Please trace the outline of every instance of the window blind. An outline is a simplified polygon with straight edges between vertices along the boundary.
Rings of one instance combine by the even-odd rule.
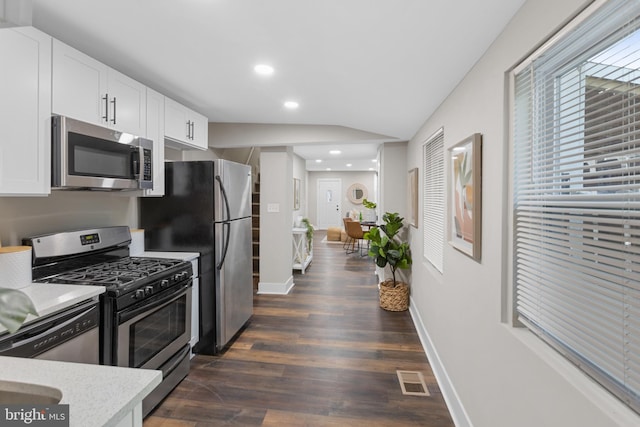
[[[444,178],[444,133],[441,128],[423,144],[423,168],[424,172],[423,193],[424,256],[438,271],[443,272],[444,218],[444,197],[445,193]]]
[[[640,413],[640,67],[640,4],[629,1],[608,1],[540,54],[530,59],[514,76],[513,200],[514,204],[514,282],[517,314],[524,324],[634,409]]]

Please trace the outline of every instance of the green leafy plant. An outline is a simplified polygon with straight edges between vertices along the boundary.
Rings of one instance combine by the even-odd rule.
[[[363,206],[368,209],[376,209],[377,205],[375,202],[368,201],[365,197],[363,200]]]
[[[384,224],[374,228],[364,234],[363,238],[370,241],[370,246],[368,255],[373,258],[378,267],[383,268],[389,265],[392,274],[393,282],[393,287],[397,286],[396,273],[397,268],[408,269],[412,262],[409,243],[401,241],[395,238],[397,234],[403,226],[404,217],[400,217],[398,213],[390,213],[388,212],[383,215]]]
[[[13,289],[0,288],[0,325],[4,326],[9,332],[13,332],[17,331],[26,319],[29,314],[38,315],[32,301],[24,292]]]
[[[305,226],[307,230],[306,233],[307,243],[309,253],[311,251],[313,236],[314,229],[310,222],[308,218],[304,218],[303,217],[302,222]]]

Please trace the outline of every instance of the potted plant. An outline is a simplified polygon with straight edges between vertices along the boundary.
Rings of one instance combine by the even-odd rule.
[[[314,228],[313,227],[310,222],[308,218],[303,218],[301,221],[304,226],[306,229],[306,236],[308,253],[311,253],[312,249],[312,245]]]
[[[402,228],[404,218],[395,213],[386,212],[383,217],[384,224],[372,229],[364,234],[363,238],[370,241],[369,256],[373,258],[378,267],[383,268],[388,265],[393,278],[381,282],[379,291],[380,301],[380,307],[389,311],[404,311],[408,309],[409,295],[408,285],[402,281],[398,281],[396,275],[398,269],[409,269],[412,262],[409,243],[401,240],[396,236]]]
[[[374,218],[369,218],[373,221],[377,220],[377,216],[375,212],[375,210],[377,206],[378,205],[374,202],[369,201],[365,198],[364,200],[363,198],[363,206],[367,209],[371,210],[372,214],[370,215]]]
[[[375,209],[377,206],[378,205],[374,202],[369,201],[365,198],[364,200],[363,198],[363,206],[368,209]]]

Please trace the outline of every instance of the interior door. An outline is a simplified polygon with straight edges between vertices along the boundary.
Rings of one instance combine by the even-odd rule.
[[[318,179],[317,204],[317,225],[319,229],[328,229],[328,227],[342,227],[342,211],[341,207],[342,191],[341,179],[337,178],[333,179]]]

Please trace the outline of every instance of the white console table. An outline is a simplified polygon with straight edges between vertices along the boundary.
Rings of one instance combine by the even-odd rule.
[[[295,227],[292,229],[293,237],[293,270],[300,270],[303,275],[307,267],[312,260],[313,250],[308,250],[307,238],[306,237],[307,229]]]

